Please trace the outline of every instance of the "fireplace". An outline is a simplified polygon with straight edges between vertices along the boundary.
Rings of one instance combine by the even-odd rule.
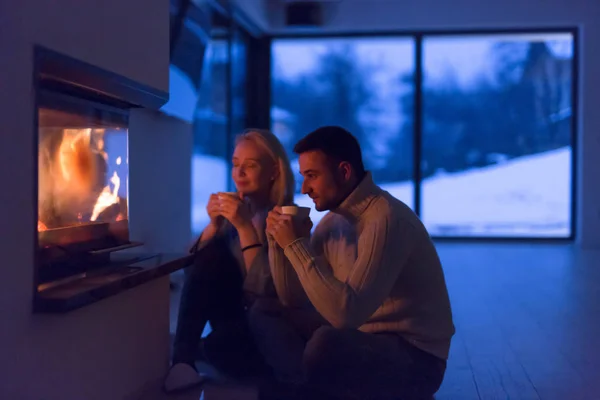
[[[38,173],[38,243],[40,260],[39,279],[41,284],[81,273],[99,263],[106,263],[106,259],[89,257],[91,254],[130,245],[128,223],[128,111],[83,98],[67,95],[55,90],[41,89],[37,95]]]
[[[127,190],[128,168],[127,145],[127,114],[109,109],[100,105],[44,93],[38,106],[38,227],[39,245],[43,247],[79,245],[85,244],[91,250],[128,243],[127,212]]]
[[[96,302],[169,274],[190,264],[193,257],[186,254],[146,253],[139,247],[142,243],[130,240],[129,217],[129,150],[130,120],[139,122],[140,112],[133,114],[134,109],[158,110],[168,99],[168,93],[156,90],[122,76],[44,48],[36,47],[34,59],[35,71],[35,106],[32,117],[35,122],[35,151],[32,155],[38,162],[36,174],[37,207],[32,212],[36,214],[34,292],[33,311],[44,313],[64,313]],[[140,127],[139,123],[134,130],[137,138],[154,128],[151,124]],[[144,161],[139,148],[137,173],[140,178],[139,162]]]
[[[34,278],[35,300],[34,309],[39,299],[52,294],[48,290],[84,279],[132,262],[131,258],[118,263],[113,260],[116,251],[141,245],[129,240],[129,160],[128,143],[130,110],[139,107],[157,108],[167,100],[165,95],[126,78],[39,46],[35,50],[35,108],[33,117],[35,122],[37,169],[37,201],[36,264]]]

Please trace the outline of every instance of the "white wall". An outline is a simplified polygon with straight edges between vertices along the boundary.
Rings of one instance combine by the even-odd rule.
[[[36,229],[34,211],[36,206],[34,174],[35,165],[34,142],[37,138],[33,124],[32,59],[35,42],[163,90],[168,90],[168,0],[30,0],[16,1],[0,0],[0,296],[0,398],[13,400],[118,399],[140,387],[146,380],[155,378],[164,373],[168,359],[168,278],[164,278],[66,315],[46,316],[31,315],[34,240]]]
[[[149,110],[132,110],[130,117],[130,125],[129,146],[131,150],[129,158],[130,165],[129,176],[130,201],[136,207],[130,207],[129,214],[131,240],[143,242],[146,250],[151,252],[174,253],[188,252],[192,240],[191,215],[191,181],[193,140],[191,124],[160,112]]]
[[[481,0],[420,0],[416,2],[408,0],[345,0],[341,1],[325,1],[325,24],[318,29],[295,29],[299,31],[340,32],[409,30],[433,30],[499,28],[532,28],[581,27],[579,78],[579,124],[577,157],[578,161],[577,192],[577,240],[582,247],[600,249],[600,114],[596,109],[600,103],[600,28],[600,0],[505,0],[501,1]],[[269,32],[274,34],[294,32],[285,26],[283,0],[268,0],[265,5],[270,25]]]

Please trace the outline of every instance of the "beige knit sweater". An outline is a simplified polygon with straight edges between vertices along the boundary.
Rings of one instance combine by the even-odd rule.
[[[409,207],[374,184],[368,173],[361,183],[339,207],[326,215],[316,228],[310,240],[305,238],[295,241],[282,251],[273,240],[269,238],[269,262],[276,291],[281,301],[287,306],[303,306],[310,302],[331,325],[338,328],[354,328],[366,332],[397,332],[415,346],[440,358],[447,360],[451,339],[455,331],[443,270],[435,248],[423,224]]]

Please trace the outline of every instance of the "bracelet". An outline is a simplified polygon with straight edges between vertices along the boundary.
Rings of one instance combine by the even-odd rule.
[[[254,248],[260,247],[264,246],[263,245],[259,243],[255,243],[242,248],[241,251],[244,252],[247,250]]]

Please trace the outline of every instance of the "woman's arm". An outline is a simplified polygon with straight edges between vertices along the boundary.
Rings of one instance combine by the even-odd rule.
[[[242,226],[238,229],[238,234],[244,262],[245,268],[248,272],[256,257],[262,249],[262,243],[254,225],[250,222],[249,224]]]

